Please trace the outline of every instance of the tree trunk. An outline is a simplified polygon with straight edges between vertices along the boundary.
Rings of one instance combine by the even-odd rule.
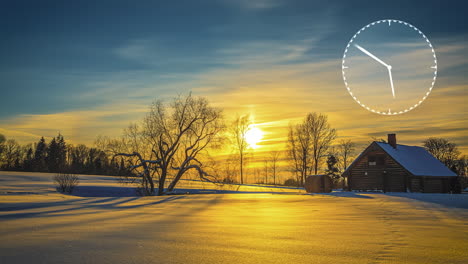
[[[170,184],[167,189],[167,192],[172,192],[178,182],[182,176],[185,172],[185,170],[179,170],[177,173],[177,174],[173,180]]]
[[[240,153],[240,176],[241,184],[243,184],[243,155],[244,154]]]
[[[164,193],[164,185],[167,173],[166,169],[163,168],[161,172],[161,175],[158,187],[158,191],[157,195],[160,196]]]
[[[305,182],[305,178],[307,174],[307,156],[304,156],[302,160],[302,170],[301,175],[302,173],[301,178],[301,186],[304,186]]]
[[[273,185],[276,185],[276,168],[274,168],[273,171]]]
[[[154,182],[152,178],[149,174],[149,171],[147,176],[148,180],[148,181],[150,185],[150,194],[153,195],[154,193]]]
[[[314,167],[314,174],[317,175],[318,171],[318,160],[316,157],[314,164],[315,162]]]

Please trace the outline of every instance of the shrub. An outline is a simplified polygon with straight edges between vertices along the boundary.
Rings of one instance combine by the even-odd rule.
[[[292,178],[288,178],[290,179],[285,180],[284,185],[287,186],[292,186],[296,187],[299,186],[298,182],[294,179]]]
[[[60,174],[55,175],[53,179],[56,186],[57,191],[58,191],[62,193],[72,193],[73,189],[79,184],[79,180],[77,176],[73,174],[62,173],[58,173]]]
[[[227,184],[233,184],[237,182],[231,177],[226,177],[224,178],[223,178],[221,182]]]

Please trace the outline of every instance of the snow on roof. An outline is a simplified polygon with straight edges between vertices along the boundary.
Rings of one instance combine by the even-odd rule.
[[[441,162],[433,156],[427,151],[422,147],[402,145],[398,144],[397,145],[396,149],[386,143],[380,142],[376,142],[384,151],[388,153],[391,157],[405,168],[411,173],[416,176],[458,176],[450,170]]]

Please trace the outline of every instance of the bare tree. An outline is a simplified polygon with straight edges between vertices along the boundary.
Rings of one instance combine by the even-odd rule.
[[[251,174],[253,175],[254,181],[254,182],[258,184],[262,184],[264,180],[262,174],[262,169],[256,166],[255,167],[251,169]]]
[[[455,163],[454,168],[456,172],[459,177],[459,181],[463,190],[468,187],[468,158],[466,155],[462,155]]]
[[[211,168],[204,170],[209,172],[209,174],[215,176],[216,178],[215,180],[219,183],[229,184],[237,182],[236,177],[238,170],[238,161],[236,155],[230,154],[221,159],[220,157],[215,158],[208,155],[210,163],[209,164]]]
[[[457,145],[444,138],[429,138],[423,141],[424,147],[429,152],[435,157],[443,163],[449,168],[452,169],[455,164],[455,162],[460,154]]]
[[[270,157],[269,162],[272,175],[273,179],[273,183],[275,186],[276,182],[278,167],[278,163],[280,155],[280,152],[278,151],[273,151],[270,153]]]
[[[336,150],[337,152],[340,170],[342,172],[344,172],[350,164],[355,152],[356,144],[350,140],[343,140],[345,139],[341,140],[337,146]]]
[[[290,125],[288,137],[288,150],[297,171],[299,172],[302,184],[304,183],[306,175],[313,171],[315,175],[318,173],[319,167],[329,148],[336,135],[336,130],[332,128],[328,122],[327,116],[319,113],[309,113],[302,122],[296,125]]]
[[[19,144],[13,139],[7,139],[3,146],[3,163],[4,161],[3,167],[6,169],[11,169],[13,168],[15,163],[20,159],[21,155],[21,148]]]
[[[124,156],[130,159],[133,169],[140,169],[139,175],[142,179],[144,188],[148,196],[154,193],[154,182],[153,178],[156,172],[158,177],[158,184],[157,195],[163,195],[166,180],[171,170],[176,170],[175,175],[167,190],[168,192],[172,191],[182,176],[189,170],[196,170],[201,178],[207,180],[208,174],[203,169],[203,165],[199,158],[203,151],[214,144],[224,128],[222,121],[221,110],[211,107],[205,98],[195,98],[190,95],[184,97],[178,96],[171,104],[166,104],[161,101],[157,101],[152,104],[148,113],[141,124],[141,128],[135,126],[127,131],[128,138],[124,142],[132,152],[125,152],[117,153],[116,156]]]
[[[98,148],[104,150],[115,159],[118,156],[122,156],[126,157],[126,163],[133,174],[128,174],[120,175],[120,181],[123,183],[130,183],[130,184],[138,182],[141,185],[139,191],[144,195],[152,195],[154,191],[155,180],[157,183],[160,178],[156,178],[159,176],[158,164],[154,162],[155,156],[152,149],[156,147],[154,143],[148,140],[144,132],[143,122],[139,123],[133,123],[123,130],[123,135],[119,138],[112,139],[105,137],[98,137],[95,144]]]
[[[172,191],[184,173],[192,169],[196,170],[199,174],[200,178],[211,176],[203,170],[203,163],[197,158],[209,147],[214,148],[220,146],[221,138],[219,133],[225,129],[224,123],[222,121],[222,114],[220,109],[210,107],[207,100],[203,98],[199,98],[196,100],[189,100],[187,103],[187,111],[180,109],[184,105],[180,98],[173,106],[176,110],[177,116],[181,119],[193,120],[189,122],[190,128],[186,131],[183,139],[181,142],[182,150],[178,160],[178,164],[172,168],[178,171],[168,188],[168,192]]]
[[[226,159],[223,170],[224,174],[224,178],[225,177],[223,181],[229,183],[234,183],[239,181],[236,179],[237,171],[239,170],[237,160],[237,158],[233,155]]]
[[[4,148],[5,148],[4,144],[6,140],[5,136],[2,134],[0,134],[0,166],[1,168],[4,159],[3,156]]]
[[[3,152],[4,146],[5,140],[6,142],[6,137],[2,134],[0,134],[0,159],[1,157]]]
[[[296,177],[296,183],[303,183],[302,178],[306,167],[303,166],[304,164],[303,160],[306,159],[307,161],[307,157],[302,157],[304,153],[308,153],[308,151],[304,151],[300,146],[298,141],[297,134],[299,134],[297,126],[290,124],[288,130],[287,153],[290,160],[292,164],[290,168],[293,173]]]
[[[264,169],[263,167],[264,171],[265,180],[264,178],[264,184],[267,184],[268,183],[268,179],[269,165],[269,161],[270,160],[266,159],[263,161]]]
[[[336,137],[336,130],[332,128],[328,122],[328,117],[325,115],[316,113],[308,114],[305,120],[305,124],[308,128],[307,131],[310,131],[312,140],[312,157],[314,161],[314,174],[317,174],[321,159],[326,156],[327,151],[330,146],[332,142]]]
[[[468,175],[468,157],[465,155],[463,155],[457,160],[455,166],[457,173],[457,175],[461,176],[466,178]]]
[[[252,123],[251,119],[249,115],[242,116],[237,116],[237,117],[232,124],[231,129],[231,133],[234,139],[234,145],[237,152],[239,156],[239,161],[240,183],[243,184],[244,182],[244,165],[246,153],[248,149],[248,144],[246,139],[246,135],[249,130]]]

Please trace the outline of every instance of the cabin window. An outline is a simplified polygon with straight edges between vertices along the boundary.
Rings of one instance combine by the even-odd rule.
[[[378,163],[376,161],[376,157],[375,155],[371,155],[369,156],[368,157],[368,165],[370,166],[374,166]]]

